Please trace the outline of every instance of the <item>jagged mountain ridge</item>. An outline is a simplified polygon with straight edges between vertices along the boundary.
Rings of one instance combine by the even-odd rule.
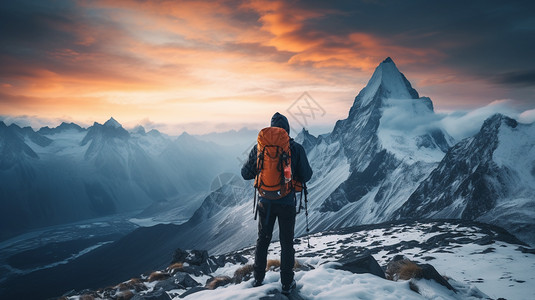
[[[535,135],[535,125],[520,124],[515,120],[500,114],[496,114],[485,121],[479,133],[460,142],[450,149],[437,168],[420,185],[410,197],[405,205],[397,213],[397,218],[409,218],[416,215],[426,218],[458,218],[484,221],[504,227],[530,243],[535,242],[535,170],[535,149],[532,139]],[[513,162],[520,160],[520,164]]]
[[[62,122],[60,125],[54,128],[51,128],[47,126],[41,128],[36,132],[42,135],[52,135],[58,133],[59,133],[70,130],[79,131],[85,131],[86,129],[72,122],[70,123]]]
[[[112,118],[103,124],[95,123],[86,129],[74,124],[63,123],[55,128],[44,127],[37,131],[29,127],[21,128],[14,124],[7,126],[0,122],[0,179],[4,183],[0,187],[0,237],[3,239],[29,229],[146,208],[154,203],[173,203],[173,207],[185,207],[177,216],[183,219],[192,215],[202,199],[191,195],[206,194],[210,191],[210,183],[217,174],[234,169],[237,164],[225,158],[235,153],[227,147],[220,147],[208,142],[200,141],[195,138],[173,140],[154,130],[148,132],[137,130],[130,133],[124,127]]]

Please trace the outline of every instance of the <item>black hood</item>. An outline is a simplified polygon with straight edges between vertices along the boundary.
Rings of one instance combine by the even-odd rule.
[[[288,119],[283,115],[278,112],[274,114],[271,120],[271,126],[273,127],[277,127],[285,129],[287,132],[289,136],[290,134],[290,129]]]

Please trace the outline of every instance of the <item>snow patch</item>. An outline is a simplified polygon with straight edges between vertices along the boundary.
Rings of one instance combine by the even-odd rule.
[[[362,100],[361,101],[361,108],[369,104],[376,94],[380,86],[389,92],[389,97],[404,98],[412,98],[405,82],[401,74],[394,63],[391,60],[382,62],[375,70],[371,78],[366,86],[362,91],[360,95]]]
[[[535,143],[533,142],[535,139],[535,124],[526,125],[524,124],[518,124],[515,128],[502,124],[502,125],[498,134],[499,143],[493,154],[493,160],[501,167],[505,167],[518,173],[518,178],[521,182],[521,184],[535,191],[535,175],[533,171],[535,167]]]
[[[433,112],[426,100],[431,101],[426,98],[414,99],[398,99],[390,98],[384,100],[382,114],[377,134],[382,147],[396,156],[397,158],[410,164],[420,161],[428,163],[433,162],[438,162],[446,155],[436,143],[434,132],[440,132],[444,137],[446,142],[451,142],[451,138],[440,125],[440,117]]]

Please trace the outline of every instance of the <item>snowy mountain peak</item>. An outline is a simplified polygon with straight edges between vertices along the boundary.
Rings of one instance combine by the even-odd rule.
[[[311,136],[311,135],[308,130],[307,130],[304,128],[303,127],[301,131],[300,131],[295,139],[297,140],[298,139],[302,140],[304,137],[308,137]]]
[[[487,151],[492,151],[496,148],[498,136],[501,130],[502,131],[504,127],[512,129],[516,128],[518,125],[517,121],[499,113],[497,113],[486,119],[483,123],[480,130],[473,138],[484,147],[488,148]]]
[[[318,138],[310,134],[309,131],[304,128],[303,128],[301,132],[299,133],[295,139],[295,141],[301,144],[304,148],[307,153],[315,146],[316,146],[318,142]]]
[[[385,63],[394,63],[392,59],[389,57],[388,57],[382,62]]]
[[[121,139],[126,141],[130,136],[130,135],[115,119],[111,118],[106,123],[102,125],[96,122],[95,122],[93,126],[89,127],[86,135],[82,141],[80,146],[83,146],[89,142],[91,142],[91,147],[86,151],[86,156],[90,155],[87,153],[94,152],[94,148],[102,148],[96,145],[102,145],[108,141],[112,141],[115,139]]]
[[[118,122],[117,122],[112,116],[109,120],[104,123],[104,126],[108,127],[119,128],[123,126]]]
[[[193,136],[187,133],[188,132],[183,132],[182,134],[177,137],[176,141],[180,143],[191,143],[197,141],[197,139]]]
[[[398,69],[393,60],[389,56],[376,68],[371,78],[365,88],[357,95],[356,103],[359,103],[361,107],[367,106],[376,96],[378,92],[384,93],[387,98],[406,99],[418,99],[419,97],[417,91],[413,89],[410,83]]]
[[[517,121],[502,114],[497,113],[493,115],[484,121],[482,128],[497,128],[504,124],[509,127],[513,128],[517,128],[518,123]]]
[[[136,126],[134,129],[133,128],[131,132],[134,133],[142,135],[145,135],[146,133],[146,131],[144,127],[140,125]]]

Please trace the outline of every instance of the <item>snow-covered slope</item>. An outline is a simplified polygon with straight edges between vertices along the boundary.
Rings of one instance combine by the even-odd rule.
[[[463,221],[444,221],[416,222],[412,221],[353,227],[341,230],[318,233],[310,236],[311,249],[307,247],[307,238],[296,240],[296,277],[299,296],[309,300],[328,299],[484,299],[532,299],[535,295],[531,285],[535,282],[535,255],[515,238],[500,228],[479,223]],[[180,251],[183,255],[174,255],[174,262],[187,262],[160,271],[141,275],[140,279],[132,280],[96,292],[89,290],[68,293],[68,299],[74,300],[82,294],[105,298],[113,298],[128,292],[146,297],[160,297],[164,299],[285,299],[280,293],[279,270],[276,263],[280,256],[280,245],[273,242],[267,258],[274,262],[266,275],[263,286],[253,289],[249,266],[254,262],[254,248],[247,248],[218,256],[209,257],[201,251],[187,253]],[[449,283],[455,292],[438,283],[440,276],[434,279],[395,279],[390,264],[401,256],[420,264],[431,264]],[[388,280],[368,272],[377,273],[369,263],[357,263],[368,255],[372,255],[387,274]],[[218,285],[210,284],[216,278]]]

